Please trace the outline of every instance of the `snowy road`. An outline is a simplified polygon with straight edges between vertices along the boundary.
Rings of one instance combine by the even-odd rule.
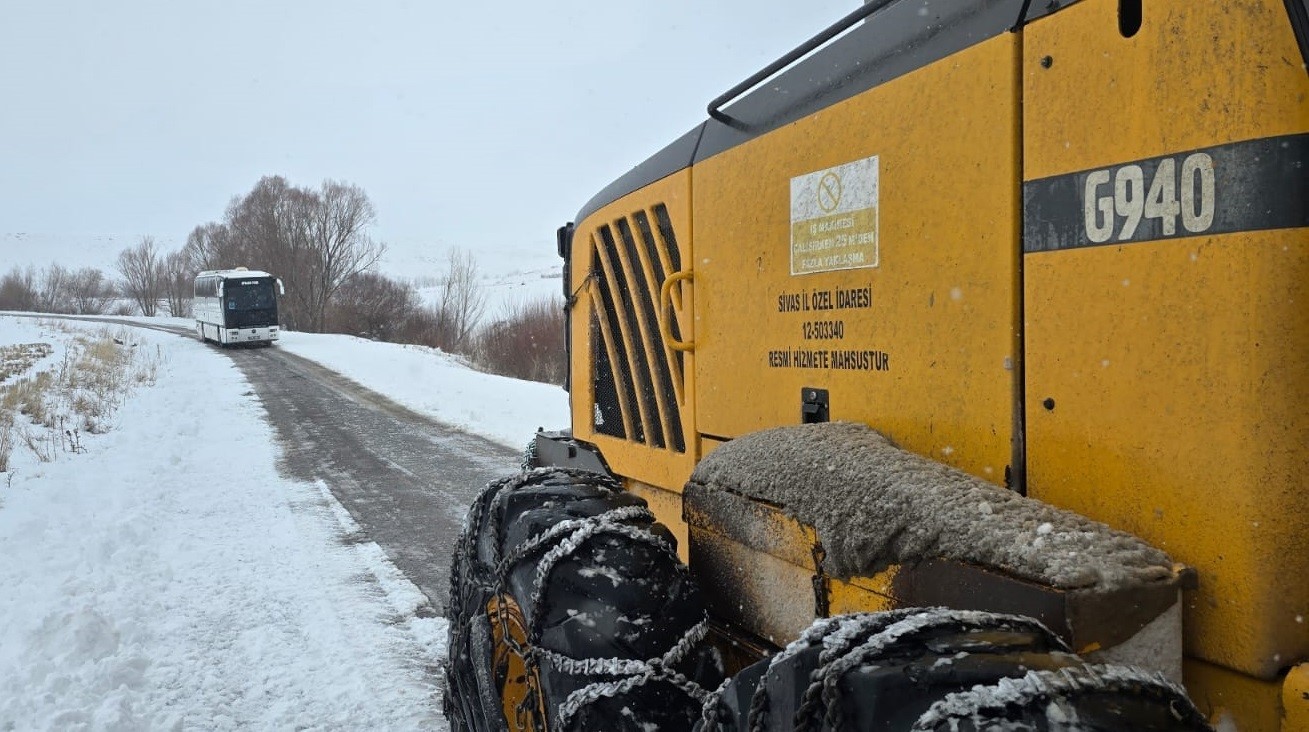
[[[447,598],[450,549],[457,538],[468,505],[487,482],[515,470],[520,454],[485,439],[468,435],[428,419],[317,364],[277,348],[231,349],[227,352],[254,386],[278,435],[283,454],[279,467],[287,477],[310,482],[323,481],[363,530],[364,538],[378,543],[397,567],[425,593],[435,608],[442,608]]]

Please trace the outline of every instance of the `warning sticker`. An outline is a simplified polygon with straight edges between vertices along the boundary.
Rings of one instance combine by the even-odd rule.
[[[878,156],[867,158],[791,178],[791,274],[795,275],[878,266],[878,211],[879,189]]]

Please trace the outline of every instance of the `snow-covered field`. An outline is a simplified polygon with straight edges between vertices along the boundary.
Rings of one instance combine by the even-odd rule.
[[[108,420],[111,427],[105,434],[79,436],[84,452],[60,452],[44,463],[22,444],[15,446],[8,473],[0,473],[0,711],[0,730],[59,729],[404,729],[444,727],[430,669],[444,656],[445,623],[375,545],[341,542],[355,527],[324,484],[302,484],[277,475],[274,436],[248,383],[226,356],[197,342],[153,331],[132,330],[136,352],[157,365]],[[322,363],[414,409],[512,446],[520,446],[537,426],[558,427],[567,423],[566,395],[560,388],[474,373],[438,351],[348,338],[289,333],[280,347]],[[55,348],[26,372],[61,367],[71,335],[38,320],[0,316],[0,345],[47,342]]]

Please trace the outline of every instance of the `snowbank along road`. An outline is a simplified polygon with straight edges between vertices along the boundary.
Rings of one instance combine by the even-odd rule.
[[[363,531],[358,540],[376,542],[399,569],[426,595],[438,611],[448,601],[450,552],[459,535],[468,506],[488,482],[516,470],[522,455],[481,437],[470,435],[420,415],[318,364],[272,346],[268,348],[229,348],[224,350],[248,378],[263,403],[283,449],[280,469],[291,479],[324,482]],[[195,339],[194,329],[109,318],[93,320],[163,331]],[[524,428],[524,446],[531,430]]]

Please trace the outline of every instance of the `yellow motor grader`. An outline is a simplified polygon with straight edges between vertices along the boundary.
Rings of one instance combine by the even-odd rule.
[[[473,506],[452,565],[447,713],[457,730],[820,730],[1309,730],[1309,126],[1309,4],[1301,0],[872,0],[710,103],[706,120],[603,190],[558,235],[567,301],[571,428],[535,435],[522,472],[489,485]]]

